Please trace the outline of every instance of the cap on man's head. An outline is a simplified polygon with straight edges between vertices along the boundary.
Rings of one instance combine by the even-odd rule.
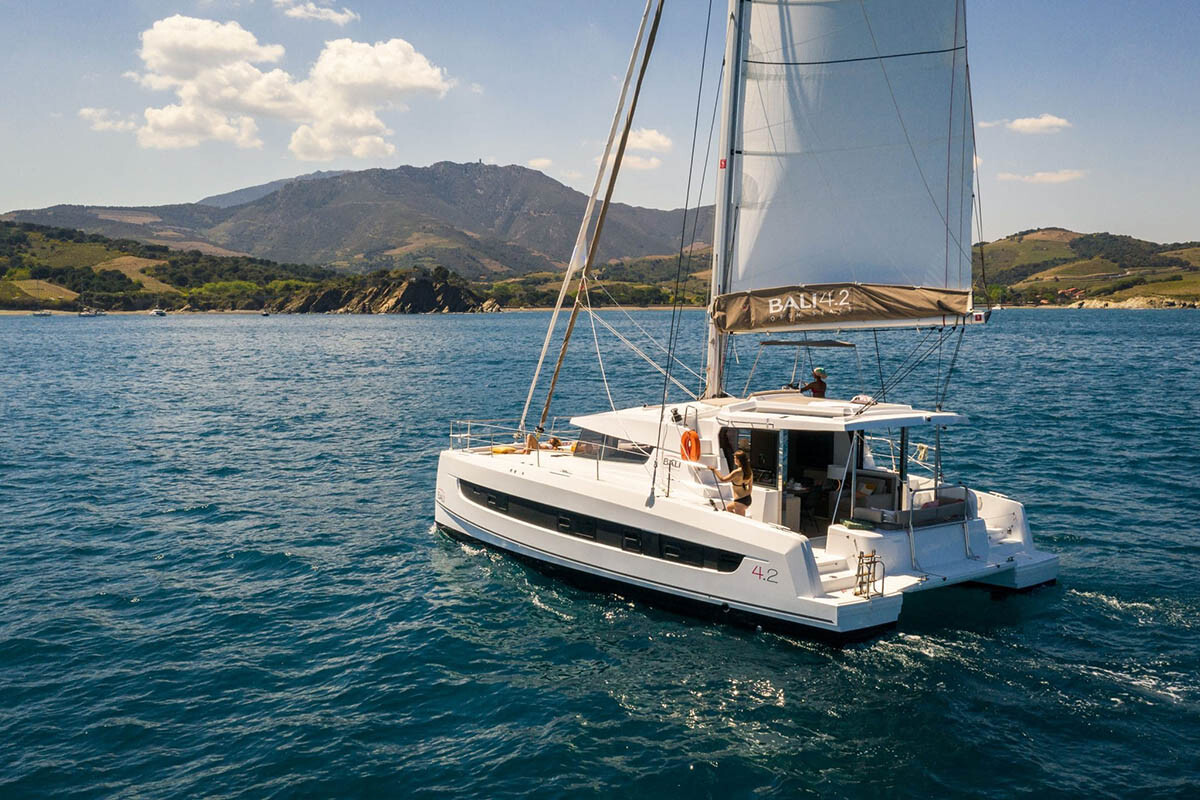
[[[817,367],[813,369],[813,374],[823,378],[828,376],[826,370],[822,367]]]

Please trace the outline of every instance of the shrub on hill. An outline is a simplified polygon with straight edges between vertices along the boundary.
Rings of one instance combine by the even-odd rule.
[[[335,277],[336,273],[325,268],[295,264],[282,264],[264,259],[236,256],[214,256],[192,251],[170,253],[166,264],[147,268],[146,273],[181,289],[197,288],[212,283],[231,281],[242,281],[264,286],[276,280],[297,279],[311,281],[320,281]]]
[[[1143,276],[1137,276],[1119,280],[1111,283],[1099,285],[1093,288],[1088,291],[1089,296],[1096,296],[1107,295],[1133,288],[1147,283],[1147,279]]]
[[[45,280],[64,287],[81,294],[88,293],[111,293],[136,292],[141,290],[141,284],[133,281],[120,271],[114,270],[95,270],[89,267],[50,267],[42,265],[33,265],[28,268],[30,277],[34,279]]]
[[[994,282],[1005,285],[1016,284],[1037,273],[1075,261],[1075,258],[1068,257],[1054,258],[1025,264],[1021,264],[1003,268],[987,267],[985,262],[981,261],[977,250],[974,259],[974,270],[976,275],[986,274],[989,284]]]
[[[1130,237],[1105,233],[1082,235],[1069,243],[1070,248],[1083,259],[1104,258],[1124,269],[1147,267],[1195,269],[1190,263],[1177,257],[1160,255],[1167,246]]]

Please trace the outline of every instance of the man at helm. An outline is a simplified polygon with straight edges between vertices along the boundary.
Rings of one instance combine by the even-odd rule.
[[[823,367],[815,367],[812,371],[813,379],[811,382],[800,388],[801,392],[811,392],[814,398],[826,398],[827,385],[825,380],[827,373]]]

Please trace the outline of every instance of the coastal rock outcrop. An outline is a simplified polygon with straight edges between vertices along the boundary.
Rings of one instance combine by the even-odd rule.
[[[1090,299],[1082,300],[1072,304],[1073,308],[1101,308],[1134,309],[1190,308],[1197,308],[1197,303],[1191,301],[1159,296],[1134,296],[1121,301],[1102,299]]]
[[[421,276],[406,279],[345,288],[334,287],[294,294],[269,306],[270,310],[280,313],[350,313],[369,314],[392,313],[458,313],[499,311],[501,306],[493,299],[484,300],[466,287]]]

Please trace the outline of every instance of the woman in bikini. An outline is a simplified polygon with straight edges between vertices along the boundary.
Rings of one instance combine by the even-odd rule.
[[[732,484],[733,492],[733,501],[726,505],[726,511],[744,516],[751,504],[752,500],[753,475],[748,455],[745,451],[739,449],[734,454],[733,460],[736,467],[727,475],[721,475],[714,466],[709,468],[719,481],[727,481]]]

